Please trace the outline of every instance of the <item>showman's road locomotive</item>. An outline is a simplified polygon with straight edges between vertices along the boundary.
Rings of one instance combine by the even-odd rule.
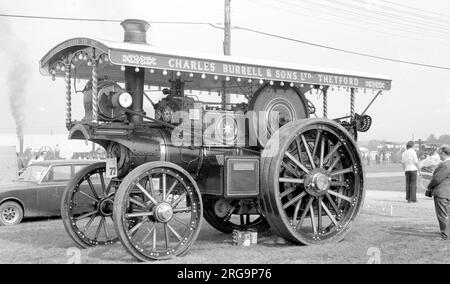
[[[355,93],[371,90],[378,94],[391,89],[391,81],[383,77],[287,64],[279,64],[232,57],[198,55],[157,49],[146,43],[147,22],[128,19],[122,23],[125,32],[125,42],[114,42],[84,38],[75,38],[64,42],[52,49],[39,63],[43,75],[65,78],[66,90],[67,125],[70,139],[90,140],[107,149],[108,159],[83,169],[67,187],[60,207],[66,231],[78,245],[84,248],[111,244],[119,240],[133,256],[142,261],[164,259],[185,254],[196,240],[204,218],[211,226],[225,233],[240,230],[264,231],[270,228],[292,243],[309,245],[340,241],[348,233],[363,204],[364,196],[364,178],[363,165],[356,142],[357,133],[369,130],[372,120],[368,115],[355,113]],[[350,116],[328,120],[328,93],[332,90],[350,93]],[[85,112],[81,120],[72,120],[72,98],[82,92]],[[323,96],[323,118],[317,118],[315,106],[305,96],[313,92]],[[77,87],[85,81],[84,90]]]

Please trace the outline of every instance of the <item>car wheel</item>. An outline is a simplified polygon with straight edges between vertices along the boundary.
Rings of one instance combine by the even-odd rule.
[[[3,203],[0,207],[0,226],[10,226],[20,224],[23,218],[23,209],[17,202],[11,201]]]

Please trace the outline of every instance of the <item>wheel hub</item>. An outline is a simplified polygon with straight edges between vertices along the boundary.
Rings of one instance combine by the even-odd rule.
[[[157,206],[156,206],[154,210],[154,214],[157,220],[158,221],[162,223],[167,223],[172,219],[173,215],[173,210],[172,206],[168,203],[162,203]]]
[[[327,190],[330,188],[331,182],[331,178],[326,171],[319,169],[314,171],[305,179],[305,183],[306,191],[310,194],[317,197],[326,194]]]
[[[16,216],[16,212],[15,210],[11,208],[8,208],[4,210],[2,214],[3,214],[3,219],[9,222],[11,222],[15,220]]]
[[[113,212],[113,206],[114,204],[112,199],[106,198],[99,203],[99,211],[102,216],[107,217],[112,216]]]

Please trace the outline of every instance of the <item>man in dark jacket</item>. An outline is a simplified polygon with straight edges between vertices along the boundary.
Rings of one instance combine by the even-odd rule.
[[[439,153],[440,157],[443,162],[437,167],[433,174],[432,180],[430,182],[428,186],[428,190],[430,190],[431,194],[434,198],[436,212],[439,223],[441,234],[442,239],[447,240],[450,236],[450,216],[449,218],[450,210],[450,146],[446,145],[440,146]]]

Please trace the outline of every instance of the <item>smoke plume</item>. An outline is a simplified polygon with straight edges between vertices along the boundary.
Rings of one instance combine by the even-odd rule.
[[[8,22],[4,20],[0,20],[0,26],[2,27],[2,31],[0,34],[0,41],[3,45],[0,49],[0,55],[4,58],[3,62],[7,62],[5,70],[7,72],[6,83],[10,109],[16,125],[16,133],[19,140],[20,147],[20,151],[23,152],[23,142],[26,112],[25,114],[26,98],[27,84],[31,76],[31,68],[26,46],[19,37],[20,33],[14,33],[11,28]]]

